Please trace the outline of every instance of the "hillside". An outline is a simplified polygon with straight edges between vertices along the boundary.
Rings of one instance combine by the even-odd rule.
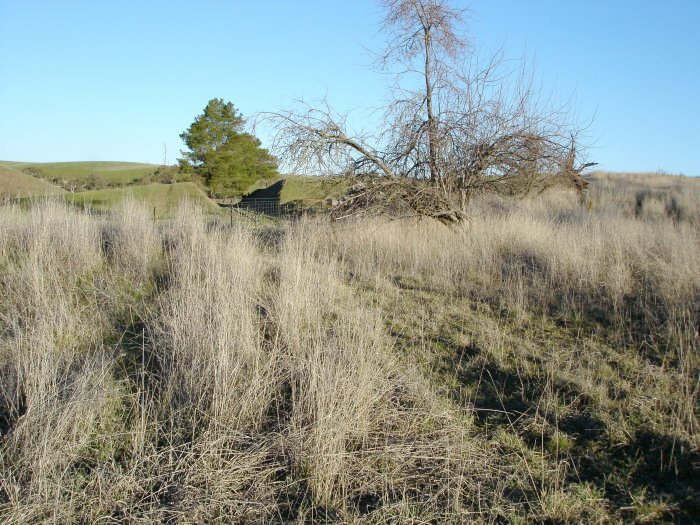
[[[4,197],[33,197],[62,194],[64,190],[46,181],[31,176],[6,165],[0,164],[0,200]]]
[[[287,175],[283,177],[284,182],[280,196],[281,203],[298,202],[307,205],[313,205],[318,204],[327,198],[337,198],[343,195],[347,189],[351,179],[340,177],[319,177],[296,175]]]
[[[311,176],[286,174],[265,185],[254,184],[243,197],[247,199],[260,199],[277,201],[281,204],[295,203],[303,208],[320,204],[327,198],[338,198],[344,194],[352,180],[344,177],[320,176]],[[222,200],[226,202],[227,198]]]
[[[120,192],[111,190],[127,187],[148,186],[153,180],[154,173],[159,166],[148,164],[129,162],[80,162],[37,163],[27,162],[0,161],[0,165],[15,174],[14,178],[3,177],[3,189],[5,194],[28,196],[26,188],[33,187],[32,195],[46,194],[50,188],[63,193],[59,185],[77,196],[70,199],[79,203],[85,200],[94,200],[96,208],[105,209],[119,200]],[[294,203],[302,207],[313,206],[323,202],[328,197],[337,198],[345,192],[349,183],[349,179],[334,177],[319,177],[296,175],[284,175],[266,186],[254,185],[248,192],[248,198],[253,198],[277,200],[281,204]],[[154,190],[134,189],[135,193],[144,196],[151,194]],[[154,195],[150,197],[161,201],[164,195]],[[195,191],[192,195],[201,198],[204,194]],[[189,180],[184,174],[178,181]]]
[[[95,177],[105,184],[125,185],[146,175],[153,173],[159,166],[151,164],[128,162],[98,161],[78,162],[34,163],[28,162],[3,162],[1,163],[17,170],[27,170],[31,173],[43,178],[70,181],[85,182],[91,177]]]
[[[218,213],[220,209],[214,202],[210,200],[204,192],[194,184],[189,182],[169,184],[156,183],[126,188],[117,188],[101,190],[87,191],[65,195],[67,201],[77,205],[103,211],[114,209],[127,197],[132,197],[153,213],[154,209],[157,217],[164,217],[169,215],[184,201],[188,201],[200,207],[208,213]]]
[[[700,177],[692,177],[681,175],[674,175],[656,172],[618,172],[594,171],[589,176],[595,187],[599,189],[612,186],[616,186],[625,191],[670,190],[675,190],[680,191],[693,188],[696,190],[700,189]]]

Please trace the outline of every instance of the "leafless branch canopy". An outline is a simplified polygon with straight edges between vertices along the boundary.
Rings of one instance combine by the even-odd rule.
[[[372,138],[366,134],[352,134],[346,128],[346,116],[335,113],[325,99],[314,106],[299,100],[294,107],[280,112],[269,112],[258,114],[255,125],[268,125],[272,131],[272,148],[280,157],[285,159],[292,169],[322,174],[333,173],[349,173],[356,174],[380,171],[384,175],[391,177],[397,176],[385,158],[386,154],[369,144]]]
[[[386,12],[383,27],[389,37],[387,49],[379,58],[379,66],[394,73],[396,81],[383,116],[384,126],[376,136],[349,131],[346,117],[335,112],[326,100],[314,105],[302,102],[282,112],[260,114],[259,120],[273,126],[273,150],[295,169],[320,173],[344,173],[362,177],[362,189],[348,195],[336,215],[344,216],[358,210],[376,206],[455,220],[463,220],[470,197],[480,191],[498,191],[521,195],[557,184],[568,184],[581,192],[587,186],[581,172],[593,164],[581,162],[580,128],[572,124],[568,107],[557,107],[544,97],[523,64],[514,70],[500,51],[484,62],[470,52],[467,40],[458,33],[463,25],[463,13],[450,7],[446,0],[383,0]]]

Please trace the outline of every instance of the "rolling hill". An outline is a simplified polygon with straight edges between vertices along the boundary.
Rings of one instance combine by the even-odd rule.
[[[63,189],[48,182],[29,175],[6,165],[0,164],[0,198],[10,197],[15,198],[34,197],[61,194],[66,192]]]
[[[203,191],[194,184],[189,182],[169,184],[156,183],[139,186],[80,192],[66,195],[66,200],[82,207],[88,206],[96,210],[108,210],[125,198],[129,196],[143,202],[150,209],[154,209],[155,215],[161,217],[169,215],[183,199],[192,200],[202,207],[208,213],[217,213],[220,209],[214,202],[209,199]]]
[[[43,163],[19,162],[2,162],[4,165],[19,171],[30,168],[38,177],[51,179],[56,178],[68,181],[84,182],[93,175],[105,184],[112,184],[125,185],[148,174],[153,173],[159,166],[151,164],[128,162],[100,161]]]

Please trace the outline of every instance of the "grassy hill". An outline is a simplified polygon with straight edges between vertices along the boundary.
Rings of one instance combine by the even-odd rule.
[[[31,197],[53,195],[64,193],[64,190],[46,181],[34,177],[5,165],[0,164],[0,198],[7,197]]]
[[[295,175],[284,175],[266,186],[256,185],[250,188],[245,197],[250,198],[271,199],[278,200],[282,204],[294,202],[305,207],[320,204],[325,198],[337,198],[343,195],[350,184],[351,179],[343,177],[330,177]]]
[[[92,202],[95,208],[106,209],[122,198],[123,194],[119,189],[128,186],[133,194],[146,200],[155,201],[159,210],[165,211],[172,207],[172,199],[190,196],[210,207],[212,202],[192,184],[185,186],[175,185],[173,190],[163,191],[168,185],[149,184],[150,178],[159,166],[151,164],[128,162],[100,161],[40,163],[7,161],[0,161],[0,165],[5,171],[0,180],[0,192],[14,196],[46,195],[65,192],[60,187],[77,192],[68,199],[75,203]],[[339,197],[345,192],[349,184],[349,179],[336,177],[317,177],[297,175],[284,175],[266,187],[258,185],[250,188],[249,195],[255,198],[270,198],[270,194],[282,204],[294,202],[304,207],[316,205],[329,197]],[[280,192],[280,181],[284,181]],[[184,188],[189,188],[180,196]]]
[[[93,176],[105,184],[125,185],[146,175],[153,173],[158,167],[157,165],[143,163],[102,161],[90,161],[88,162],[67,162],[45,163],[17,162],[1,162],[6,166],[13,168],[19,171],[29,169],[34,175],[49,179],[57,179],[69,181],[84,182]]]
[[[308,205],[318,204],[326,198],[337,198],[344,194],[348,187],[350,179],[339,177],[316,177],[296,175],[288,175],[283,177],[284,182],[281,193],[281,202],[284,203],[295,201]]]
[[[142,202],[149,211],[155,210],[156,216],[161,217],[168,216],[184,200],[191,201],[209,213],[219,212],[219,207],[208,198],[204,192],[193,183],[185,182],[186,183],[163,184],[157,183],[127,188],[119,188],[81,192],[73,194],[69,194],[65,197],[67,201],[80,206],[88,206],[97,210],[109,210],[129,195],[138,201]]]
[[[637,191],[676,190],[682,192],[688,189],[692,189],[696,190],[700,189],[700,177],[690,177],[682,175],[673,175],[655,172],[617,172],[595,171],[590,174],[589,178],[593,184],[594,189],[603,191],[612,189],[626,191]]]

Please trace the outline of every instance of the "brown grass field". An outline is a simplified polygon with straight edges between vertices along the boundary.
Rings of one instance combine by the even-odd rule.
[[[453,229],[425,220],[330,222],[319,216],[261,229],[208,216],[185,200],[172,220],[154,222],[152,211],[129,199],[100,215],[53,200],[38,200],[28,208],[9,203],[0,207],[0,517],[1,523],[355,523],[692,523],[700,514],[698,399],[700,271],[700,185],[693,178],[658,176],[598,174],[584,200],[560,190],[518,201],[486,196],[473,202],[469,223]]]

